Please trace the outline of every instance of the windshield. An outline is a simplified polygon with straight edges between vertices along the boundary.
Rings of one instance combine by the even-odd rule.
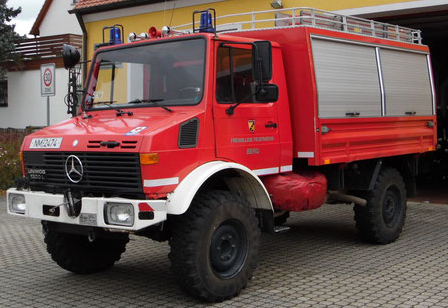
[[[112,106],[121,108],[143,106],[178,106],[198,104],[202,99],[204,83],[205,47],[205,39],[198,39],[182,40],[117,49],[98,53],[95,59],[84,103],[86,110],[99,109],[108,109]]]

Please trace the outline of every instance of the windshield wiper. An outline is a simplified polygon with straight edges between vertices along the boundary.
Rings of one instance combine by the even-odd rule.
[[[92,105],[96,105],[100,104],[104,105],[109,108],[114,110],[117,111],[116,115],[119,116],[124,115],[122,114],[127,114],[128,116],[132,116],[133,114],[133,112],[129,111],[124,111],[118,108],[112,106],[110,105],[117,101],[101,101],[97,102],[93,102]]]
[[[167,107],[157,103],[165,100],[163,99],[136,99],[129,102],[127,103],[132,104],[149,103],[151,103],[157,106],[170,112],[173,112],[173,110]]]

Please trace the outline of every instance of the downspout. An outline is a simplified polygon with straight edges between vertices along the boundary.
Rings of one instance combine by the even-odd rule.
[[[86,28],[81,14],[77,13],[75,13],[75,15],[81,28],[83,34],[82,53],[82,60],[83,64],[82,75],[82,79],[84,85],[84,81],[85,83],[87,72],[87,40],[88,36]]]

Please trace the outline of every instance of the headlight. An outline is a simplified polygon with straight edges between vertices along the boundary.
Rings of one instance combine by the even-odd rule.
[[[107,224],[114,225],[132,226],[134,223],[134,208],[132,204],[124,203],[105,203],[105,218]]]
[[[9,202],[8,203],[10,212],[21,214],[25,214],[26,206],[25,200],[25,196],[21,194],[9,194],[8,199]]]

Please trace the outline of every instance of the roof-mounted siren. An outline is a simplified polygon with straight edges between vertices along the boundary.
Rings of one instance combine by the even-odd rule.
[[[138,35],[134,32],[131,32],[128,36],[128,42],[131,42],[145,40],[149,39],[149,35],[147,33],[143,32]]]
[[[103,28],[103,44],[112,45],[122,44],[123,43],[122,39],[123,37],[124,29],[122,25],[118,24],[114,24],[113,26],[107,26]],[[105,31],[109,29],[109,42],[105,42]]]
[[[174,30],[168,26],[163,26],[161,32],[161,37],[167,37],[179,35],[183,35],[190,34],[190,31],[182,31]]]
[[[211,8],[207,8],[209,9],[198,11],[194,11],[193,14],[193,33],[197,32],[204,33],[202,32],[211,33],[215,33],[216,35],[216,13],[215,9]],[[199,28],[195,28],[195,16],[200,13],[200,24]],[[213,19],[212,16],[212,11],[213,13]]]
[[[161,31],[156,29],[157,28],[153,26],[149,28],[148,32],[149,36],[151,39],[160,38],[162,36],[162,32]]]

